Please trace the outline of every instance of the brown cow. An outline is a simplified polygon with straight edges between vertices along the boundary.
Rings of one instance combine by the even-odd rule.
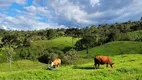
[[[113,64],[109,56],[96,56],[94,59],[94,65],[96,70],[98,64],[98,69],[101,63],[101,65],[106,64],[106,66],[107,68],[109,63],[112,69],[114,67],[112,66],[114,63]]]
[[[52,61],[51,66],[51,67],[55,67],[53,68],[59,67],[59,66],[61,63],[61,59],[60,58],[56,58]]]

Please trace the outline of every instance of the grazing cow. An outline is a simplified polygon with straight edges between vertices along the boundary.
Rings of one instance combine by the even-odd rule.
[[[108,67],[108,63],[111,67],[112,68],[114,67],[112,66],[114,63],[113,64],[109,56],[96,56],[94,59],[94,65],[96,70],[98,64],[98,69],[101,63],[101,65],[106,64],[106,67]]]
[[[61,59],[57,58],[56,58],[52,61],[51,66],[51,67],[56,68],[57,66],[58,68],[61,63]]]

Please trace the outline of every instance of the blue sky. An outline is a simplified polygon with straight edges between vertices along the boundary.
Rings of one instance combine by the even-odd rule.
[[[80,28],[92,25],[105,24],[109,24],[117,22],[125,22],[130,20],[133,21],[138,21],[142,16],[142,8],[141,10],[142,5],[142,1],[140,0],[0,0],[0,28],[6,29],[19,30],[36,30],[48,28],[66,28],[70,26],[71,27],[78,27]]]

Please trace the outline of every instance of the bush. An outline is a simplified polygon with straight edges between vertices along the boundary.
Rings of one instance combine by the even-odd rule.
[[[25,38],[23,42],[23,46],[26,47],[32,46],[31,45],[31,43],[30,38]]]
[[[62,56],[62,63],[65,64],[73,64],[75,59],[77,58],[77,51],[76,51],[73,49],[72,49],[68,51]]]
[[[4,63],[7,62],[7,57],[5,53],[1,50],[0,51],[0,63]]]
[[[44,55],[41,55],[38,59],[39,61],[47,64],[51,62],[53,59],[58,57],[58,54],[53,52],[53,50],[52,49],[48,50],[46,50],[48,49],[44,50],[42,54]]]
[[[43,37],[42,35],[41,40],[47,40],[47,39],[44,35]]]
[[[17,55],[14,56],[18,59],[18,58],[22,59],[35,60],[37,59],[37,53],[36,55],[33,51],[32,53],[32,49],[22,49],[17,57]]]

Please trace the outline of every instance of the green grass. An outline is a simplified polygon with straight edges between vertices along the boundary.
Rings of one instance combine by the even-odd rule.
[[[142,54],[142,42],[128,41],[117,41],[108,43],[105,44],[97,47],[91,48],[89,50],[89,54],[93,56],[98,55],[110,55],[108,56],[113,55],[117,55],[125,53],[129,54],[133,54],[137,53]],[[86,55],[86,51],[84,50],[79,52],[81,53],[79,54]]]
[[[113,56],[111,57],[114,63],[114,67],[112,70],[110,67],[106,68],[105,65],[101,65],[101,69],[93,69],[93,60],[85,64],[79,65],[62,66],[59,68],[55,70],[46,70],[43,68],[36,68],[24,70],[23,71],[21,70],[9,72],[1,72],[2,68],[0,71],[0,79],[5,80],[142,80],[142,67],[141,69],[142,63],[142,55],[140,54],[123,54],[125,55],[121,55]],[[44,64],[41,64],[37,66],[41,66]],[[26,64],[30,63],[28,62],[28,60]]]
[[[42,53],[45,49],[52,49],[50,48],[57,50],[61,50],[65,52],[71,49],[72,47],[72,38],[70,37],[60,37],[55,39],[49,40],[43,40],[35,41],[31,42],[31,46],[27,47],[22,48],[24,47],[16,49],[15,51],[17,54],[15,55],[18,55],[22,52],[30,53],[31,54],[38,55]],[[73,40],[73,44],[77,43],[75,42],[77,41],[81,38],[74,38]]]
[[[24,70],[37,69],[45,68],[48,66],[45,64],[43,64],[37,61],[23,60],[18,61],[12,62],[12,71],[20,71]],[[6,72],[10,71],[9,67],[9,63],[1,63],[0,66],[0,72]]]
[[[85,50],[81,51],[79,51],[79,58],[76,59],[74,65],[63,66],[63,65],[59,68],[55,70],[46,70],[47,66],[46,64],[42,64],[42,63],[25,60],[16,61],[12,63],[12,70],[10,73],[9,68],[9,64],[7,63],[1,63],[0,66],[0,80],[142,80],[142,42],[126,41],[115,41],[117,42],[113,42],[107,43],[103,45],[89,49],[89,53],[91,57],[86,59],[82,57],[86,56]],[[46,48],[54,48],[62,50],[64,49],[72,46],[72,42],[71,37],[62,37],[51,40],[46,40],[36,41],[32,42],[32,46],[27,48],[33,53],[39,53],[37,52],[43,50]],[[107,55],[111,56],[112,60],[115,64],[114,65],[114,69],[111,71],[111,68],[106,68],[104,64],[103,66],[102,64],[101,69],[94,70],[93,67],[94,62],[93,61],[93,57],[96,55]],[[74,41],[74,44],[79,39],[76,38]],[[119,55],[123,53],[125,54],[121,55]]]
[[[30,47],[20,48],[16,50],[17,53],[21,52],[22,49],[30,51],[31,53],[38,54],[42,52],[43,50],[52,48],[60,50],[69,49],[71,49],[72,45],[72,38],[70,37],[62,37],[58,38],[50,40],[46,40],[34,41],[32,42]],[[79,40],[79,38],[74,38],[73,43],[73,44],[77,43],[75,42]]]
[[[61,37],[51,40],[46,40],[36,41],[32,42],[32,47],[38,47],[36,46],[41,47],[47,47],[48,48],[49,47],[61,49],[61,50],[65,48],[66,47],[72,47],[72,38],[70,37]],[[74,38],[73,42],[73,46],[76,42],[77,41],[79,40],[79,38]]]

